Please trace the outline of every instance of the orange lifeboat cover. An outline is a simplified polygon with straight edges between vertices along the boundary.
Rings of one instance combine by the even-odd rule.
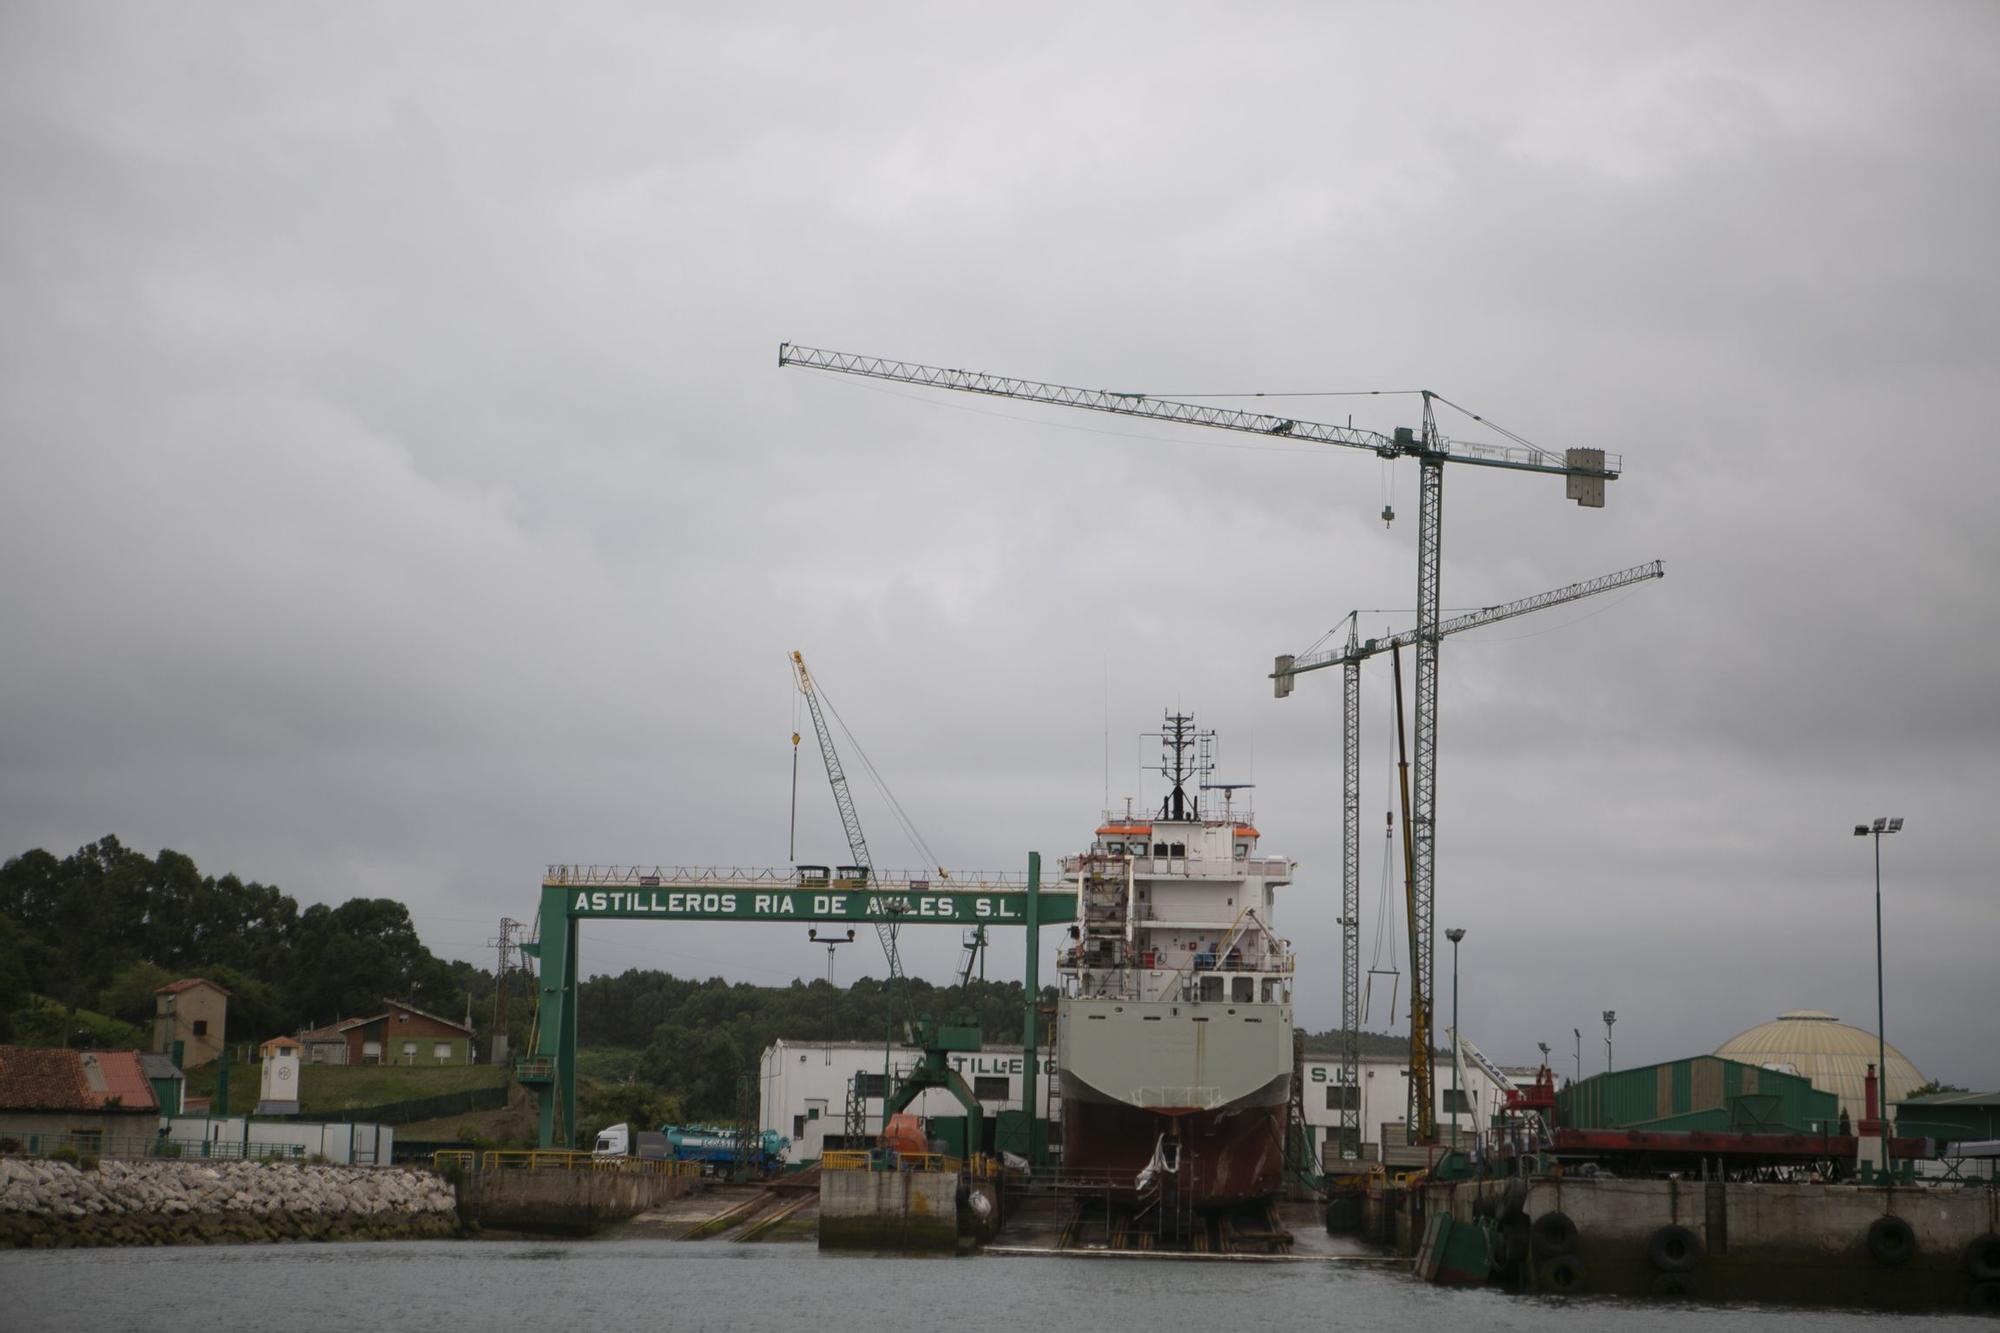
[[[921,1154],[928,1151],[928,1142],[924,1134],[921,1118],[917,1115],[905,1112],[892,1115],[885,1126],[880,1142],[883,1148],[906,1154]]]

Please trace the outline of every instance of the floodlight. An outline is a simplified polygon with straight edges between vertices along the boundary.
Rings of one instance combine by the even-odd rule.
[[[1886,831],[1892,833],[1898,831],[1903,827],[1904,821],[1903,817],[1890,817]]]

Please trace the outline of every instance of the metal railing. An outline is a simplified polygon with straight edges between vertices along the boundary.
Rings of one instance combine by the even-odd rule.
[[[830,876],[808,876],[795,867],[739,867],[620,864],[548,864],[543,883],[545,887],[667,888],[688,885],[749,888],[863,886],[889,891],[922,893],[1026,891],[1027,877],[1024,871],[952,871],[947,877],[936,872],[871,870],[865,881],[849,880],[836,872]],[[1040,886],[1041,893],[1053,896],[1073,895],[1075,887],[1054,881]]]
[[[117,1135],[30,1132],[0,1135],[0,1153],[40,1157],[72,1153],[80,1158],[220,1160],[301,1160],[307,1155],[304,1146],[294,1143],[243,1142],[239,1139],[223,1140],[181,1140],[148,1135]]]
[[[647,1175],[697,1177],[702,1173],[698,1162],[605,1156],[578,1150],[544,1149],[493,1149],[482,1152],[464,1149],[443,1149],[432,1153],[432,1168],[442,1170],[450,1166],[467,1172],[524,1171],[592,1171]]]
[[[987,1179],[997,1176],[1001,1170],[1000,1160],[988,1154],[976,1154],[969,1160],[942,1153],[901,1153],[879,1150],[826,1150],[819,1159],[821,1172],[938,1172],[967,1174],[970,1178]]]

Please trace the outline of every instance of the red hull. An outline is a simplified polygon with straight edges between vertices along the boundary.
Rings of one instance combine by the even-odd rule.
[[[1063,1092],[1063,1165],[1066,1173],[1108,1174],[1113,1193],[1135,1193],[1137,1176],[1149,1165],[1161,1134],[1178,1130],[1183,1161],[1178,1177],[1180,1198],[1198,1207],[1231,1205],[1278,1194],[1282,1187],[1283,1141],[1287,1088],[1279,1086],[1274,1103],[1262,1096],[1246,1099],[1226,1108],[1173,1115],[1106,1099],[1066,1077]]]

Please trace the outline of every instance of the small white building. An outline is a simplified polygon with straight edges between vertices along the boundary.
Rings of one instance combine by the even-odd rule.
[[[881,1043],[777,1041],[763,1052],[760,1058],[760,1127],[791,1139],[790,1161],[807,1161],[820,1157],[826,1136],[843,1134],[849,1084],[859,1076],[868,1133],[880,1128],[885,1049]],[[993,1045],[974,1053],[952,1052],[950,1062],[967,1083],[987,1116],[1021,1108],[1027,1062],[1020,1045]],[[1060,1118],[1060,1106],[1053,1083],[1053,1052],[1046,1049],[1038,1052],[1037,1116]],[[934,1089],[923,1092],[909,1109],[925,1117],[961,1116],[962,1108],[947,1091]],[[891,1073],[903,1073],[920,1062],[921,1052],[898,1045],[889,1052]]]
[[[1359,1105],[1362,1140],[1361,1160],[1384,1161],[1381,1148],[1386,1141],[1391,1162],[1405,1146],[1409,1088],[1407,1055],[1361,1055],[1359,1063],[1359,1090],[1350,1094],[1341,1080],[1342,1071],[1338,1055],[1315,1051],[1306,1055],[1302,1088],[1303,1111],[1316,1158],[1323,1154],[1341,1120],[1341,1111],[1351,1102]],[[1437,1059],[1434,1075],[1439,1142],[1448,1144],[1454,1120],[1457,1124],[1462,1147],[1469,1147],[1473,1132],[1489,1124],[1503,1101],[1502,1084],[1474,1058],[1464,1059],[1457,1103],[1453,1101],[1453,1074],[1448,1053]]]

